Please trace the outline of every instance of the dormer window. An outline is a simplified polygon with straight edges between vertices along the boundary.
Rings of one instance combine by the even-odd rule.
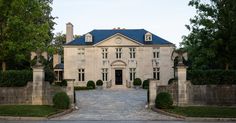
[[[145,41],[152,41],[152,34],[148,32],[148,33],[145,34]]]
[[[89,33],[85,35],[85,42],[92,42],[93,38],[92,40],[92,35]]]

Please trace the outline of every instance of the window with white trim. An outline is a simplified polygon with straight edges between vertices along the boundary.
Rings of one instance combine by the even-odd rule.
[[[122,49],[123,48],[116,48],[116,57],[117,59],[121,59]]]
[[[135,78],[136,72],[136,68],[131,68],[129,69],[130,71],[130,81],[133,81]]]
[[[106,82],[107,80],[108,82],[108,68],[103,68],[102,71],[102,80]]]
[[[153,57],[154,59],[159,58],[159,49],[157,48],[153,48]]]
[[[160,80],[160,68],[153,68],[153,79]]]
[[[148,32],[145,34],[145,41],[152,41],[152,34]]]
[[[89,33],[85,35],[85,42],[92,42],[93,38],[92,40],[92,35]]]
[[[81,82],[85,81],[85,69],[78,69],[78,81]]]
[[[129,48],[130,52],[130,57],[131,59],[135,59],[136,55],[136,48]]]
[[[108,48],[102,48],[102,57],[103,59],[107,59],[108,57]]]

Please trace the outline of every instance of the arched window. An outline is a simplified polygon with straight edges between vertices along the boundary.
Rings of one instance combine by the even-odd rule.
[[[92,42],[93,41],[92,37],[93,36],[89,33],[85,35],[85,42]]]
[[[152,41],[152,34],[148,32],[145,34],[145,41]]]

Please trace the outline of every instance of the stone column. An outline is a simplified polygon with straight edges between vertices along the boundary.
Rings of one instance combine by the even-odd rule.
[[[75,100],[76,102],[75,98],[74,85],[74,81],[76,80],[72,79],[65,79],[67,82],[67,87],[66,92],[70,99],[70,101],[73,108],[75,105]]]
[[[186,79],[187,80],[186,76],[187,72],[186,74],[187,70],[187,66],[183,65],[179,65],[181,66],[177,66],[178,83],[178,98],[177,102],[178,100],[177,104],[178,106],[182,106],[188,104],[187,88],[187,83]]]
[[[43,105],[43,87],[45,75],[44,68],[43,66],[35,66],[37,67],[33,67],[33,84],[32,99],[32,104],[35,105]]]
[[[157,93],[157,80],[149,80],[149,107],[155,106],[155,101]]]

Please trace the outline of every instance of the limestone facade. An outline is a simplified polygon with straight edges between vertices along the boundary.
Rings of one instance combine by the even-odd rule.
[[[139,42],[119,33],[117,33],[109,37],[92,45],[64,45],[64,79],[75,79],[74,86],[86,86],[87,81],[91,80],[96,81],[100,79],[104,81],[104,88],[107,81],[111,82],[113,87],[117,86],[121,86],[126,87],[127,81],[132,83],[134,78],[140,78],[141,80],[159,78],[161,85],[167,85],[169,79],[174,77],[173,62],[171,58],[172,53],[175,48],[174,44],[144,44]],[[157,55],[154,58],[154,53]]]

